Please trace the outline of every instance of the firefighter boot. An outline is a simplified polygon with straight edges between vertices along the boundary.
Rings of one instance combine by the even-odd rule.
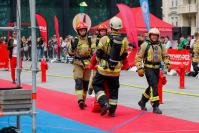
[[[115,113],[117,105],[111,105],[111,107],[110,107],[108,116],[113,117],[115,117]]]
[[[162,111],[158,108],[160,107],[153,107],[153,113],[158,114],[162,114]]]
[[[156,101],[152,103],[153,107],[153,113],[158,114],[162,114],[162,112],[159,108],[159,101]]]
[[[100,112],[101,116],[104,116],[110,108],[110,105],[107,103],[105,103],[104,106],[101,107],[101,114]]]
[[[138,106],[139,105],[141,110],[147,111],[146,104],[148,101],[148,100],[143,94],[142,97],[140,101],[138,102]]]
[[[78,103],[81,110],[83,110],[85,108],[85,104],[84,100],[79,100]]]

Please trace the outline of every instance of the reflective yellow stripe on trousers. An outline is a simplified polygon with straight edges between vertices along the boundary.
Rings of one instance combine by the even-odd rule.
[[[112,105],[117,105],[118,100],[114,99],[109,99],[109,104]]]
[[[153,91],[151,86],[150,89],[151,93],[149,94],[151,94],[150,99],[151,102],[158,101],[159,100],[159,96],[154,97],[153,95]]]
[[[97,99],[97,101],[100,97],[105,95],[104,91],[99,91],[96,95]]]

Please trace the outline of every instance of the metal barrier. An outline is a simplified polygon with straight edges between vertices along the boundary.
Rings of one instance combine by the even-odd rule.
[[[36,70],[36,48],[36,31],[35,12],[35,0],[29,0],[30,9],[31,27],[32,48],[32,87],[32,109],[28,111],[24,111],[6,112],[0,112],[0,117],[3,116],[7,116],[16,115],[17,117],[17,128],[19,131],[17,132],[21,132],[21,129],[20,124],[21,124],[20,120],[20,116],[23,115],[31,115],[32,117],[32,132],[35,133],[36,133]],[[16,11],[16,26],[14,27],[0,27],[0,31],[15,31],[17,34],[17,70],[17,87],[21,87],[20,72],[21,71],[20,64],[20,59],[21,55],[20,48],[21,50],[21,45],[19,45],[21,42],[21,0],[17,0]]]

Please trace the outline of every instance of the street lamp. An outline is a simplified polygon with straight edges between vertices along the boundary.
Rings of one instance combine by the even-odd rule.
[[[79,4],[80,8],[80,13],[83,13],[85,11],[85,7],[87,7],[88,6],[86,2],[84,1]]]

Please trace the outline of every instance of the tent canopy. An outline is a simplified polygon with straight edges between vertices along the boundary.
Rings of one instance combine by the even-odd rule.
[[[159,29],[161,33],[161,35],[167,35],[171,37],[172,35],[172,31],[173,25],[169,24],[158,18],[152,14],[150,14],[150,20],[151,18],[150,26],[151,28],[155,27]],[[132,8],[132,12],[134,13],[136,19],[135,21],[138,33],[139,34],[143,34],[147,32],[146,26],[144,22],[144,17],[143,19],[142,11],[140,7],[136,7],[138,8]],[[107,20],[99,24],[99,25],[102,24],[107,24],[105,25],[109,26],[109,22],[110,20],[111,19]],[[124,25],[123,28],[119,31],[122,33],[126,33],[126,30]],[[97,29],[98,25],[93,27],[92,26],[91,31],[95,31]],[[119,14],[116,14],[116,16],[121,18],[121,13],[117,13]]]

